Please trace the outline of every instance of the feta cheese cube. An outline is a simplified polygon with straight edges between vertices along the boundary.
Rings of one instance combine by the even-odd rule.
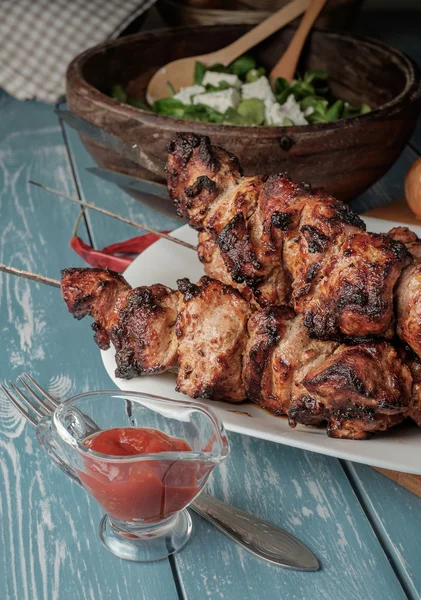
[[[230,88],[225,90],[196,95],[193,99],[193,104],[202,104],[208,106],[221,113],[225,113],[228,108],[236,108],[240,101],[240,95],[236,88]]]
[[[285,118],[289,119],[296,125],[304,125],[308,124],[303,112],[301,111],[300,107],[293,94],[291,94],[283,105],[281,105],[276,102],[268,109],[266,110],[265,117],[268,125],[278,125],[282,126]]]
[[[243,99],[256,98],[264,101],[266,109],[269,109],[271,105],[275,102],[275,96],[271,88],[269,81],[266,77],[262,76],[259,79],[253,82],[242,85],[241,90]]]
[[[237,75],[217,72],[210,71],[206,71],[202,83],[205,87],[208,83],[214,86],[219,86],[221,82],[225,81],[229,85],[236,88],[241,88],[241,81]]]
[[[173,98],[180,101],[186,105],[192,105],[192,96],[205,92],[205,88],[201,85],[194,85],[187,87],[183,87],[175,94],[174,94]]]

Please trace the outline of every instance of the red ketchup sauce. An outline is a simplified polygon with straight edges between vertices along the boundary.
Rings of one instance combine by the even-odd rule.
[[[203,477],[209,469],[202,462],[161,459],[145,460],[140,457],[139,461],[123,462],[111,462],[84,455],[84,470],[77,473],[84,485],[109,515],[123,521],[143,520],[150,523],[157,522],[184,508],[196,496],[203,484]],[[158,430],[146,428],[115,428],[97,433],[82,441],[86,447],[96,452],[112,456],[127,457],[138,455],[191,451],[189,444],[182,439],[172,437]]]

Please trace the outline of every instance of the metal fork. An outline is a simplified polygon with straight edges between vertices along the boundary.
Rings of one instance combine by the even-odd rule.
[[[202,492],[190,505],[192,509],[248,551],[267,561],[282,567],[297,570],[315,571],[319,569],[319,563],[314,554],[299,540],[289,533],[257,517]],[[13,382],[9,381],[10,389],[1,384],[3,392],[25,419],[36,427],[44,417],[51,417],[60,403],[34,380],[28,373],[24,373],[16,379],[19,384],[25,388],[26,394]],[[61,463],[56,460],[56,464],[74,481],[81,485],[77,477]],[[83,419],[93,433],[99,430],[98,426],[90,419],[83,414]]]

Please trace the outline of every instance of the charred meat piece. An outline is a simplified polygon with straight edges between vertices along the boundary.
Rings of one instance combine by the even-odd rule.
[[[120,315],[118,323],[111,333],[111,338],[116,349],[116,377],[128,379],[141,375],[160,373],[169,369],[177,370],[177,342],[175,334],[175,326],[178,313],[179,293],[163,285],[156,284],[148,287],[138,287],[129,292],[126,303],[120,308]]]
[[[412,378],[409,368],[402,361],[397,351],[388,342],[380,341],[350,346],[310,339],[300,316],[292,317],[292,311],[285,307],[270,307],[256,312],[250,319],[248,325],[249,338],[244,359],[244,380],[248,397],[277,415],[287,414],[292,425],[298,423],[315,426],[327,426],[329,436],[353,439],[365,439],[376,431],[382,431],[403,421],[408,413],[412,391]],[[414,406],[412,418],[416,415]]]
[[[411,261],[404,245],[384,235],[360,232],[348,236],[336,256],[332,255],[324,265],[324,276],[317,284],[303,311],[305,322],[311,336],[321,339],[337,339],[350,338],[355,340],[373,336],[382,336],[388,338],[393,337],[394,315],[394,288],[402,270]]]
[[[130,287],[122,276],[112,271],[96,268],[71,268],[62,271],[61,289],[63,298],[69,311],[75,318],[80,319],[88,315],[94,319],[93,328],[95,332],[95,340],[101,349],[106,350],[110,345],[110,333],[117,324],[119,319],[119,309],[125,303]]]
[[[216,243],[210,235],[206,232],[200,232],[198,236],[198,254],[199,260],[203,263],[206,274],[211,278],[220,281],[226,285],[230,285],[239,291],[244,298],[253,304],[253,294],[249,287],[244,283],[240,284],[232,281],[231,277],[227,270],[219,249]]]
[[[247,339],[247,323],[252,311],[249,304],[236,290],[217,281],[202,277],[198,284],[193,284],[187,279],[178,280],[178,288],[182,295],[176,328],[178,343],[178,357],[179,369],[176,389],[194,398],[201,397],[237,402],[245,399],[245,391],[242,379],[242,361]]]
[[[393,240],[398,241],[406,245],[409,252],[417,262],[421,260],[421,241],[415,232],[406,227],[395,227],[389,231],[387,235],[391,237]]]
[[[313,424],[315,415],[319,417],[321,423],[326,421],[328,436],[335,437],[357,439],[367,439],[372,432],[384,430],[402,421],[406,415],[412,392],[412,378],[409,368],[404,365],[397,352],[388,342],[380,341],[352,346],[340,345],[329,358],[309,369],[300,383],[305,392],[297,395],[293,398],[289,414],[291,420],[305,424]]]
[[[406,227],[396,227],[389,232],[388,236],[405,244],[409,252],[413,256],[414,263],[405,268],[402,272],[395,290],[395,309],[397,321],[397,332],[400,338],[421,358],[421,241],[416,234]]]
[[[309,366],[319,360],[325,360],[333,351],[337,345],[333,342],[323,342],[310,339],[300,316],[295,317],[292,310],[286,307],[269,307],[256,312],[251,318],[248,325],[249,339],[244,362],[244,377],[248,397],[277,415],[288,414],[292,398],[296,393],[295,389]]]
[[[92,316],[94,321],[95,340],[101,349],[107,349],[112,341],[116,351],[116,376],[128,379],[145,374],[158,373],[177,366],[177,343],[175,337],[175,323],[178,312],[179,293],[159,284],[132,290],[123,277],[113,271],[87,268],[75,268],[62,271],[62,294],[69,310],[76,318],[80,319],[87,315]]]
[[[421,428],[421,362],[415,353],[408,349],[404,354],[404,360],[410,369],[413,381],[411,400],[410,400],[407,411],[407,416],[413,420]]]
[[[264,306],[275,302],[279,304],[287,302],[289,297],[289,281],[282,264],[281,237],[268,221],[263,231],[263,217],[256,212],[259,206],[259,196],[265,180],[261,177],[242,177],[238,161],[229,153],[210,144],[209,138],[192,134],[178,134],[168,147],[169,152],[167,167],[169,192],[174,201],[179,214],[189,220],[190,225],[199,231],[206,231],[217,246],[230,282],[236,287],[245,283],[249,290],[253,292],[258,303]],[[208,260],[204,264],[207,275],[212,276],[212,261]]]
[[[230,189],[240,181],[242,171],[238,160],[235,156],[219,147],[212,146],[208,137],[196,135],[192,133],[178,133],[173,141],[169,143],[167,148],[169,156],[167,167],[168,186],[179,216],[189,219],[191,226],[201,231],[203,221],[211,208],[214,200],[225,190]]]
[[[205,231],[218,248],[227,273],[236,286],[247,286],[260,306],[291,303],[297,313],[302,315],[311,336],[319,339],[356,341],[374,336],[392,337],[394,323],[393,294],[399,274],[411,261],[402,232],[396,232],[392,237],[366,233],[363,221],[344,204],[322,192],[313,192],[310,185],[294,183],[286,174],[273,175],[265,180],[259,177],[242,177],[240,165],[231,154],[211,145],[209,138],[190,134],[180,134],[170,143],[167,169],[169,191],[181,214],[199,231]],[[209,259],[203,263],[212,275],[214,261]],[[217,268],[221,274],[220,261]]]
[[[421,369],[419,360],[408,350],[397,351],[387,341],[372,341],[350,346],[310,338],[302,316],[295,316],[290,307],[266,307],[254,312],[252,306],[232,287],[204,276],[196,285],[186,279],[178,280],[178,292],[160,284],[132,289],[120,275],[107,270],[84,268],[63,271],[62,293],[68,307],[77,319],[89,314],[95,319],[96,341],[103,347],[111,341],[116,348],[117,377],[129,378],[178,368],[177,389],[187,395],[236,402],[248,398],[277,414],[287,414],[291,424],[327,425],[329,436],[363,440],[375,431],[382,431],[400,422],[408,416],[421,425]]]
[[[409,261],[405,246],[385,236],[366,233],[364,223],[342,203],[321,192],[312,193],[311,189],[295,184],[285,176],[269,178],[261,194],[271,198],[272,207],[278,206],[278,212],[272,213],[272,221],[284,232],[283,261],[292,278],[292,301],[295,311],[304,316],[304,322],[311,336],[321,339],[359,338],[372,335],[391,335],[393,322],[393,289],[401,270]]]
[[[396,312],[397,320],[397,332],[400,338],[409,345],[416,354],[421,358],[421,263],[415,263],[404,270],[399,280],[395,295]]]
[[[275,414],[286,414],[289,403],[287,407],[290,390],[286,385],[283,395],[287,400],[279,403],[279,399],[272,396],[272,387],[273,371],[272,356],[280,340],[284,338],[286,329],[294,314],[291,308],[280,306],[271,306],[257,311],[250,318],[247,325],[248,333],[248,339],[243,360],[243,377],[247,398],[268,408]]]

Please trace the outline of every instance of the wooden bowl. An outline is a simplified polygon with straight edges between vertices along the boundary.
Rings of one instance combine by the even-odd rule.
[[[113,84],[119,83],[129,88],[130,93],[144,99],[147,82],[159,67],[174,59],[216,50],[241,36],[249,28],[242,25],[187,28],[146,32],[103,43],[81,54],[70,64],[67,75],[67,95],[70,108],[74,113],[131,143],[141,144],[150,157],[166,160],[166,144],[179,131],[192,131],[210,136],[213,143],[223,146],[238,156],[247,175],[287,171],[297,180],[310,182],[317,187],[321,186],[343,200],[349,200],[360,194],[381,177],[394,163],[405,146],[415,126],[421,107],[420,70],[410,59],[398,51],[378,41],[318,31],[312,33],[302,58],[302,68],[319,69],[329,71],[332,90],[336,96],[355,104],[366,103],[375,108],[370,113],[357,117],[326,123],[297,127],[245,127],[195,122],[164,116],[122,104],[107,95]],[[89,140],[84,140],[85,146],[100,166],[152,180],[165,181],[165,174],[160,178]],[[288,27],[256,47],[255,54],[259,63],[270,68],[286,48],[294,30]]]
[[[156,7],[164,21],[171,26],[188,26],[226,24],[235,24],[239,23],[256,25],[292,0],[260,0],[257,9],[255,0],[201,0],[194,1],[180,0],[159,0]],[[353,23],[362,5],[365,0],[327,0],[326,5],[315,22],[315,28],[334,30],[343,30],[349,28]],[[293,24],[298,23],[301,18],[294,20]]]

